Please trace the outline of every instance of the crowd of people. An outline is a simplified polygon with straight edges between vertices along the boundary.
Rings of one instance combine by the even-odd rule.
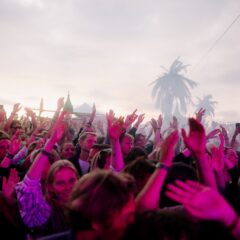
[[[163,128],[164,119],[161,114],[157,119],[151,118],[149,132],[143,134],[139,129],[144,120],[144,114],[137,114],[136,110],[126,116],[116,116],[112,109],[106,115],[106,129],[101,121],[95,121],[96,109],[94,105],[90,117],[84,121],[78,122],[73,120],[71,113],[64,109],[64,99],[59,97],[56,111],[52,119],[37,117],[31,109],[25,108],[26,114],[19,118],[18,113],[21,107],[19,103],[15,104],[10,115],[6,116],[5,108],[0,109],[0,220],[1,238],[27,240],[43,239],[47,240],[68,239],[76,240],[167,239],[171,240],[178,239],[240,239],[240,189],[239,183],[240,170],[238,146],[238,136],[240,130],[237,126],[233,134],[229,134],[229,129],[220,125],[208,133],[203,123],[204,109],[200,109],[188,122],[187,128],[179,128],[177,120],[174,116],[169,126]]]

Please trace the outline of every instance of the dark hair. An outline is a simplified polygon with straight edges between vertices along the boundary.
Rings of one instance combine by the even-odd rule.
[[[134,142],[135,143],[140,139],[138,138],[144,137],[145,139],[145,135],[141,133],[139,133],[135,135]]]
[[[147,155],[145,151],[139,147],[133,147],[127,155],[125,159],[124,160],[125,164],[127,164],[131,162],[137,158],[138,157],[147,157]]]
[[[144,186],[152,173],[153,173],[155,169],[155,165],[148,160],[144,157],[138,157],[133,161],[126,165],[122,171],[130,174],[133,176],[136,182],[135,195],[137,195],[141,190]]]
[[[11,128],[15,127],[13,126],[17,124],[21,126],[21,122],[18,120],[13,120],[10,125],[10,129]]]
[[[125,138],[129,138],[133,140],[134,142],[134,138],[131,134],[127,133],[123,133],[120,137],[119,141],[120,141],[121,144],[122,142]]]
[[[186,239],[190,240],[192,239],[196,239],[197,235],[196,236],[197,228],[196,224],[189,220],[183,212],[176,211],[162,210],[155,211],[151,210],[152,211],[147,211],[142,213],[138,215],[135,221],[127,230],[122,240],[135,239],[141,240],[150,239],[162,239],[173,240]]]
[[[93,144],[92,149],[96,149],[101,150],[109,148],[110,148],[112,147],[108,144],[104,144],[96,143],[97,144]]]
[[[179,205],[179,204],[172,200],[168,198],[165,194],[166,188],[167,188],[167,184],[172,183],[174,183],[176,179],[182,180],[183,181],[190,180],[197,181],[197,174],[194,168],[184,163],[179,163],[173,163],[167,175],[162,188],[160,200],[160,208],[171,206]]]
[[[90,230],[93,222],[101,224],[103,227],[108,228],[111,224],[111,220],[114,214],[118,211],[122,209],[129,200],[133,191],[134,185],[134,180],[130,175],[126,174],[117,174],[111,171],[101,170],[97,170],[87,174],[80,178],[74,187],[69,205],[69,215],[72,226],[74,231],[81,230]]]
[[[101,150],[94,155],[91,161],[91,170],[94,170],[96,168],[104,169],[108,157],[111,156],[112,150],[111,148],[109,148]]]

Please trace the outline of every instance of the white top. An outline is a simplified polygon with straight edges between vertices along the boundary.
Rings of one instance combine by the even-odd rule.
[[[81,168],[82,172],[83,175],[89,172],[90,163],[87,161],[86,161],[79,159],[78,162],[79,160],[79,164]]]

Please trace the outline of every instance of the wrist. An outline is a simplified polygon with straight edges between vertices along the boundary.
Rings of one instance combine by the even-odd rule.
[[[51,155],[51,152],[47,151],[44,149],[41,151],[42,154],[48,157],[52,156]]]
[[[196,151],[198,152],[193,152],[193,154],[196,158],[200,159],[198,158],[204,158],[206,155],[205,151]]]
[[[7,151],[6,157],[12,160],[14,158],[14,154],[12,154],[8,152]]]
[[[169,171],[171,167],[170,164],[166,164],[161,162],[159,162],[155,165],[156,169],[163,169],[167,171]]]
[[[51,152],[51,151],[53,148],[55,144],[55,141],[52,141],[50,138],[46,143],[44,147],[44,151],[45,150],[49,152]]]
[[[237,213],[233,210],[232,217],[229,216],[225,217],[224,215],[224,218],[222,222],[230,232],[234,230],[238,226],[239,222],[239,217]]]

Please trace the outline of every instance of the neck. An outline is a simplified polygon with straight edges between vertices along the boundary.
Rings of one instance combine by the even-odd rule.
[[[85,150],[82,150],[80,154],[80,159],[86,161],[87,161],[89,154],[89,152]]]

